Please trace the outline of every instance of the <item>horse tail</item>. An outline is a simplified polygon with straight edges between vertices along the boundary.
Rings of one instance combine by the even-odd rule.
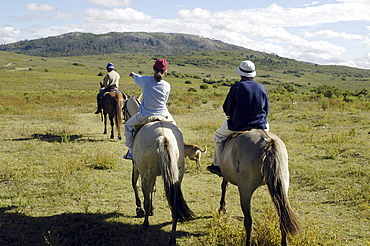
[[[123,101],[120,97],[121,94],[118,94],[121,92],[116,92],[115,96],[113,102],[114,100],[114,106],[116,111],[116,115],[115,120],[116,126],[118,133],[118,137],[121,141],[121,127],[123,114],[122,110],[123,106]]]
[[[284,161],[287,161],[287,157],[283,156],[283,152],[278,148],[281,148],[275,139],[269,138],[265,140],[263,148],[264,153],[263,164],[263,172],[269,191],[271,197],[279,215],[280,219],[280,224],[281,230],[286,234],[296,235],[300,230],[300,226],[298,220],[291,207],[288,198],[287,192],[289,184],[289,180],[284,180],[283,176],[282,167]]]
[[[189,220],[194,217],[194,214],[187,205],[183,197],[181,189],[181,184],[178,166],[177,161],[176,152],[177,146],[173,146],[169,140],[165,136],[160,136],[158,140],[158,144],[159,146],[158,150],[159,158],[159,164],[164,184],[166,196],[168,203],[176,218],[181,221],[185,221]]]

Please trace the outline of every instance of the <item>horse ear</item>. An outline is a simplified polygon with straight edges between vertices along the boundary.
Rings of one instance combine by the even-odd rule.
[[[137,98],[137,100],[141,101],[143,94],[140,94]]]
[[[101,81],[100,83],[100,87],[103,87],[103,85]]]
[[[122,91],[122,95],[125,102],[128,98],[127,94]]]

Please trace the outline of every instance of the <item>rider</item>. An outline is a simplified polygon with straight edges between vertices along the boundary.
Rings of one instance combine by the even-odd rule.
[[[158,59],[153,66],[154,76],[142,76],[133,72],[130,73],[130,76],[134,79],[135,83],[142,87],[143,100],[139,108],[139,112],[130,118],[125,124],[125,128],[126,146],[129,148],[127,154],[122,157],[128,159],[132,159],[132,150],[135,132],[134,127],[136,125],[145,122],[148,117],[156,115],[165,117],[174,124],[176,124],[166,105],[169,95],[171,88],[170,84],[163,79],[167,74],[167,69],[168,65],[166,59]]]
[[[101,113],[101,109],[100,100],[103,96],[105,92],[109,91],[113,89],[117,90],[118,91],[120,76],[114,69],[114,64],[112,63],[108,63],[106,67],[107,71],[107,73],[103,81],[102,86],[98,94],[97,95],[97,106],[98,108],[95,114],[97,114]]]
[[[231,87],[223,105],[223,109],[228,119],[224,121],[224,122],[220,128],[216,130],[214,137],[214,163],[206,168],[207,170],[220,176],[222,176],[220,168],[220,156],[224,147],[224,141],[232,134],[239,131],[244,131],[254,129],[263,129],[268,130],[269,126],[267,120],[267,116],[269,112],[269,105],[268,96],[264,86],[255,81],[254,79],[256,75],[255,65],[252,61],[246,60],[240,63],[240,66],[236,69],[238,74],[241,76],[241,80],[233,85]]]

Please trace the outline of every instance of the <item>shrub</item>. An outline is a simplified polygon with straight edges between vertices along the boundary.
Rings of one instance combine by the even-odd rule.
[[[208,89],[208,85],[206,84],[202,84],[201,86],[200,84],[200,89],[204,89],[202,90]]]

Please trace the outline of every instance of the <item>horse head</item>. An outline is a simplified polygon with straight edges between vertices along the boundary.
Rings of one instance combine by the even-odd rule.
[[[124,103],[123,110],[124,116],[124,120],[126,121],[138,112],[141,102],[142,94],[137,97],[131,96],[127,96],[126,94],[126,98],[127,98]]]

